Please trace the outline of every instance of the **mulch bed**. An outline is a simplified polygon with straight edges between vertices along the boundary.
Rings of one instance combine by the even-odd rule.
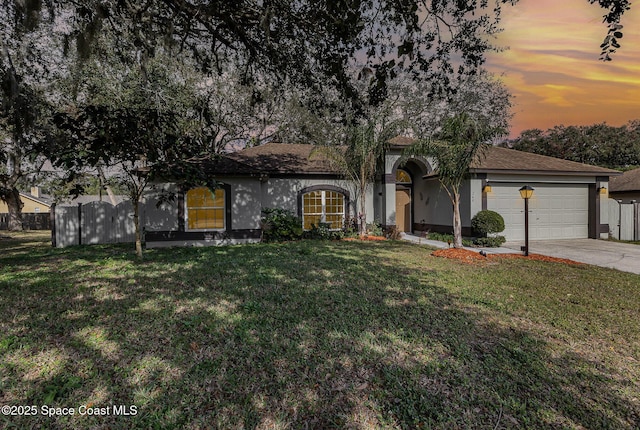
[[[517,259],[522,258],[539,261],[563,263],[573,265],[583,265],[583,263],[577,262],[572,260],[546,256],[538,254],[531,254],[527,257],[521,254],[488,254],[486,257],[477,252],[472,251],[465,249],[448,248],[450,249],[441,249],[433,252],[432,255],[439,257],[449,258],[471,263],[490,260],[511,259]]]
[[[359,240],[370,241],[383,241],[388,240],[384,237],[380,236],[366,236],[363,238],[345,238],[341,240],[350,241],[355,241]]]

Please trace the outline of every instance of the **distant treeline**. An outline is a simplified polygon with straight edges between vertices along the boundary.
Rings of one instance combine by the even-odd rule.
[[[626,170],[640,166],[640,120],[634,120],[618,128],[604,123],[586,126],[559,126],[543,131],[539,129],[524,130],[519,137],[504,142],[500,145],[518,150],[589,164],[615,169]]]

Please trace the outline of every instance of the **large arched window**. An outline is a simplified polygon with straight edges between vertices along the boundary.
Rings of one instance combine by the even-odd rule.
[[[221,230],[225,229],[225,189],[217,189],[213,191],[206,187],[200,187],[189,190],[186,194],[186,224],[187,230]]]
[[[316,190],[304,194],[302,200],[302,207],[303,229],[310,230],[313,225],[319,226],[322,223],[327,224],[331,230],[337,230],[342,228],[344,224],[345,212],[345,197],[341,192],[326,190]]]

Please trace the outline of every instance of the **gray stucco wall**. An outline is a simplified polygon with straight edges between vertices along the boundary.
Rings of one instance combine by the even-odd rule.
[[[446,191],[440,186],[440,182],[436,179],[418,181],[414,186],[414,200],[415,222],[421,224],[443,225],[452,226],[453,222],[453,209],[451,201]],[[481,210],[481,199],[479,209],[477,204],[472,204],[471,191],[471,185],[469,181],[463,183],[460,192],[460,214],[463,227],[470,227],[471,223],[471,208]],[[478,197],[474,197],[474,201],[478,199]]]
[[[355,188],[349,181],[335,179],[269,178],[267,182],[262,182],[257,178],[226,178],[220,181],[231,186],[232,218],[232,230],[259,229],[262,208],[280,208],[289,210],[297,214],[298,193],[305,188],[312,186],[333,186],[347,190],[350,195],[351,208],[350,215],[356,214],[359,209]],[[144,212],[144,224],[147,231],[170,231],[178,229],[178,200],[176,197],[172,202],[164,203],[159,207],[155,207],[158,201],[157,196],[161,191],[177,193],[178,187],[174,184],[158,184],[146,193],[143,204]],[[367,215],[367,222],[373,222],[375,214],[374,207],[376,203],[380,206],[380,201],[374,199],[374,185],[368,188],[366,197]]]
[[[297,198],[300,191],[307,187],[327,185],[344,189],[349,192],[351,205],[350,212],[351,216],[357,215],[360,207],[355,187],[350,181],[330,178],[324,179],[320,178],[316,179],[294,178],[270,178],[267,182],[262,185],[262,207],[267,208],[280,208],[287,209],[295,213],[297,212]],[[367,215],[367,223],[374,222],[374,207],[375,203],[374,196],[375,185],[370,185],[367,190],[365,200]]]
[[[143,224],[146,230],[151,231],[178,230],[178,202],[176,197],[172,202],[164,202],[158,208],[158,195],[163,192],[176,194],[178,187],[174,184],[154,184],[145,194],[142,203],[142,210]]]
[[[260,228],[262,192],[262,183],[256,178],[235,178],[222,181],[231,186],[232,218],[232,229],[236,230],[243,229],[256,229]]]

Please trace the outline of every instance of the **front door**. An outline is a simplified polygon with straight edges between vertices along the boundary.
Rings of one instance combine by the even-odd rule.
[[[411,223],[411,196],[410,189],[396,189],[396,228],[401,232],[412,232]]]

